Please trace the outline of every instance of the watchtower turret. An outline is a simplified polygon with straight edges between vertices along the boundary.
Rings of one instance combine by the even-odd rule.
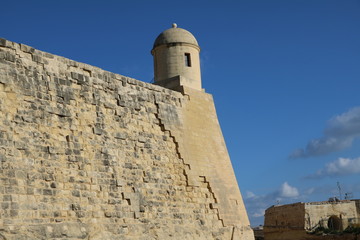
[[[154,83],[171,89],[176,89],[180,86],[185,86],[193,89],[202,90],[201,83],[200,58],[199,59],[200,48],[196,39],[190,32],[182,28],[178,28],[176,24],[173,24],[171,28],[164,31],[156,38],[151,52],[154,59]]]

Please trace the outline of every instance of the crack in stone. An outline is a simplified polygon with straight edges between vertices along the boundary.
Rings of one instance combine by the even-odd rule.
[[[181,154],[179,147],[179,144],[175,137],[172,133],[170,129],[166,129],[165,125],[162,120],[160,116],[160,108],[159,103],[156,102],[156,100],[155,99],[156,110],[156,111],[155,115],[159,122],[160,129],[164,132],[167,132],[172,139],[175,145],[176,152],[178,156],[178,157],[187,168],[184,169],[183,173],[186,178],[186,186],[191,186],[189,182],[189,174],[186,172],[192,169],[191,168],[190,164],[185,163],[185,161]],[[215,198],[215,193],[213,192],[209,181],[207,181],[205,176],[200,176],[198,177],[203,178],[203,182],[207,184],[207,188],[212,196],[215,202],[216,205],[218,201],[216,197]],[[221,221],[223,227],[225,227],[224,220],[220,217],[220,213],[218,207],[211,207],[210,205],[212,204],[208,204],[210,209],[212,209],[216,210],[216,214],[217,216],[219,221]]]

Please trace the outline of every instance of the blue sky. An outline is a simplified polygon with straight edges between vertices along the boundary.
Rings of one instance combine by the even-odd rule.
[[[252,226],[263,224],[263,210],[272,205],[303,201],[321,201],[338,195],[337,182],[341,185],[343,198],[345,192],[351,192],[355,198],[360,198],[360,106],[359,98],[360,82],[360,0],[315,0],[181,1],[91,1],[68,1],[21,1],[6,1],[2,3],[0,37],[13,41],[26,44],[41,50],[100,67],[106,70],[149,82],[153,77],[152,57],[150,53],[153,42],[159,33],[170,27],[173,22],[193,33],[200,44],[203,86],[207,92],[213,94],[223,132]]]

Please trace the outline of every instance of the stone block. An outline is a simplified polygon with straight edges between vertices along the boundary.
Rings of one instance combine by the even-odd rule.
[[[35,49],[31,47],[24,44],[20,44],[20,48],[23,52],[27,53],[31,53],[31,54],[35,52]]]
[[[6,45],[7,41],[6,39],[0,38],[0,46],[4,47],[8,46]]]

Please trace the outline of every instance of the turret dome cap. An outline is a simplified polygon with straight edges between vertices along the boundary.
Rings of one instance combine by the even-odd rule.
[[[153,49],[161,45],[165,45],[173,43],[181,43],[195,45],[193,46],[199,47],[198,43],[194,36],[188,31],[184,29],[180,28],[178,28],[176,24],[173,24],[173,27],[162,32],[156,39],[153,46]]]

